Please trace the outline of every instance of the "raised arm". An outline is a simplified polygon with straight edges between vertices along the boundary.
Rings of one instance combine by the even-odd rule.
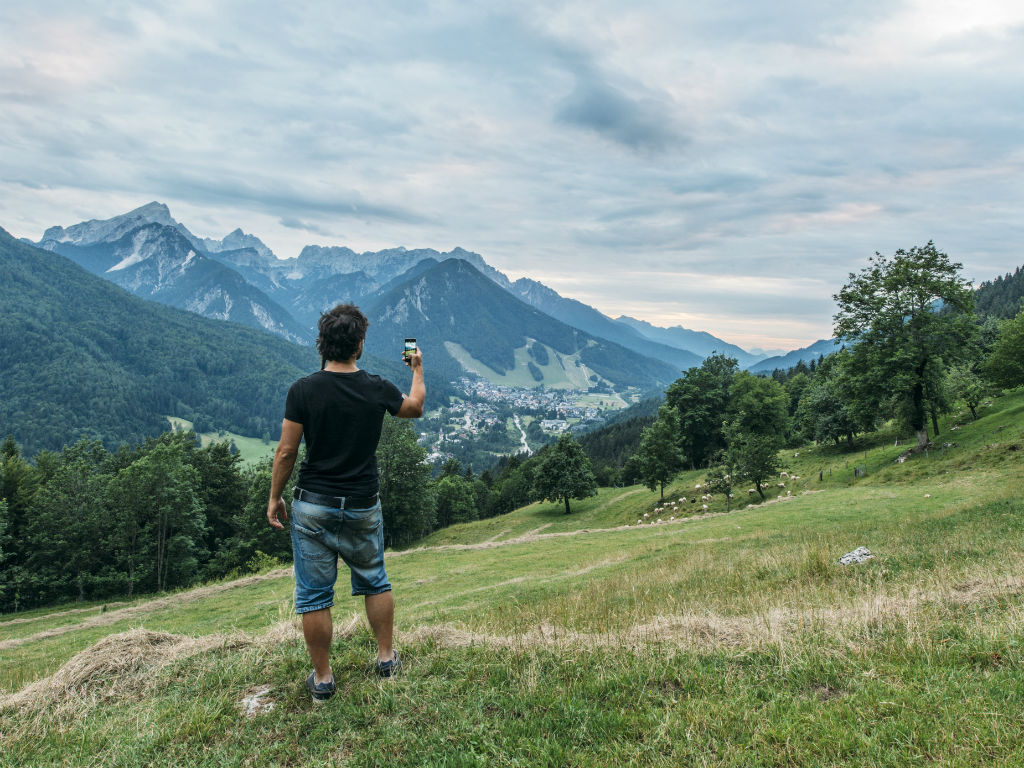
[[[417,418],[422,416],[425,400],[425,388],[422,365],[422,352],[417,348],[416,352],[406,362],[412,369],[413,375],[410,393],[405,396],[397,416],[401,418]]]

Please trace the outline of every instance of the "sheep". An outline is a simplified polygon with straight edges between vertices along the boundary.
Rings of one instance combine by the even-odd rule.
[[[649,514],[648,513],[644,513],[643,516],[644,519],[648,519],[649,518]]]
[[[777,485],[777,487],[781,488],[785,488],[785,483],[781,482],[780,481]]]
[[[704,504],[703,506],[703,510],[708,510],[709,508],[707,504]]]
[[[788,473],[784,471],[780,473],[780,477],[784,479],[787,479],[788,477]]]
[[[659,523],[663,522],[662,521],[662,518],[658,518],[657,521]]]
[[[702,484],[696,484],[695,486],[695,490],[700,490],[702,486],[700,485]]]
[[[672,516],[670,517],[670,521],[674,521],[676,517]]]
[[[751,488],[747,490],[748,494],[748,495],[752,495],[756,493],[756,489],[752,488]]]

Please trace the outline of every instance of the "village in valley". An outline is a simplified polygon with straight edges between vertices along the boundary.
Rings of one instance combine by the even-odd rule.
[[[482,377],[461,377],[455,384],[465,397],[427,414],[421,425],[420,443],[429,449],[428,462],[438,465],[452,457],[472,465],[482,449],[494,455],[517,453],[530,454],[566,430],[598,425],[610,413],[620,410],[641,399],[639,391],[622,394],[611,392],[598,393],[575,389],[517,387],[493,383]]]

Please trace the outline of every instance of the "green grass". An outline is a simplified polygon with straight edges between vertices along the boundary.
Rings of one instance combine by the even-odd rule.
[[[133,615],[106,626],[87,626],[0,650],[0,691],[17,691],[110,634],[137,627],[195,636],[244,632],[244,642],[183,658],[163,668],[122,673],[127,683],[108,695],[118,676],[89,679],[68,700],[2,712],[0,765],[313,765],[391,766],[638,765],[807,766],[1024,765],[1022,638],[1024,626],[1023,392],[995,400],[982,419],[950,433],[957,446],[897,464],[893,435],[860,442],[851,457],[831,448],[800,448],[789,469],[802,477],[788,500],[746,505],[724,515],[724,499],[712,501],[712,516],[637,526],[659,501],[646,488],[605,489],[564,515],[560,504],[535,504],[499,518],[449,528],[388,560],[405,672],[395,681],[380,684],[366,672],[374,645],[365,627],[335,643],[332,659],[340,694],[315,709],[301,686],[309,664],[299,635],[265,630],[290,620],[291,577],[280,577],[133,607]],[[266,686],[275,711],[247,718],[238,709],[242,697]],[[361,609],[341,583],[334,613],[339,625]],[[841,567],[836,559],[859,545],[873,550],[875,558],[857,566]],[[59,617],[31,616],[35,631],[98,615],[93,612]],[[700,472],[678,477],[671,498],[693,494]],[[14,626],[0,622],[0,643]],[[853,478],[854,460],[867,476]]]
[[[249,437],[226,431],[199,433],[200,443],[204,447],[214,442],[234,441],[236,447],[244,465],[251,465],[272,457],[276,448],[276,442],[267,442],[257,437]],[[189,430],[193,428],[192,422],[176,417],[167,417],[172,429],[179,430]]]

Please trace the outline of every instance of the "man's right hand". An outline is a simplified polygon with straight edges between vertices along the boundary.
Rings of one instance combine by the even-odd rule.
[[[288,518],[287,508],[282,496],[275,499],[271,499],[268,503],[267,515],[270,525],[275,528],[282,530],[285,528],[280,519],[287,520]]]

